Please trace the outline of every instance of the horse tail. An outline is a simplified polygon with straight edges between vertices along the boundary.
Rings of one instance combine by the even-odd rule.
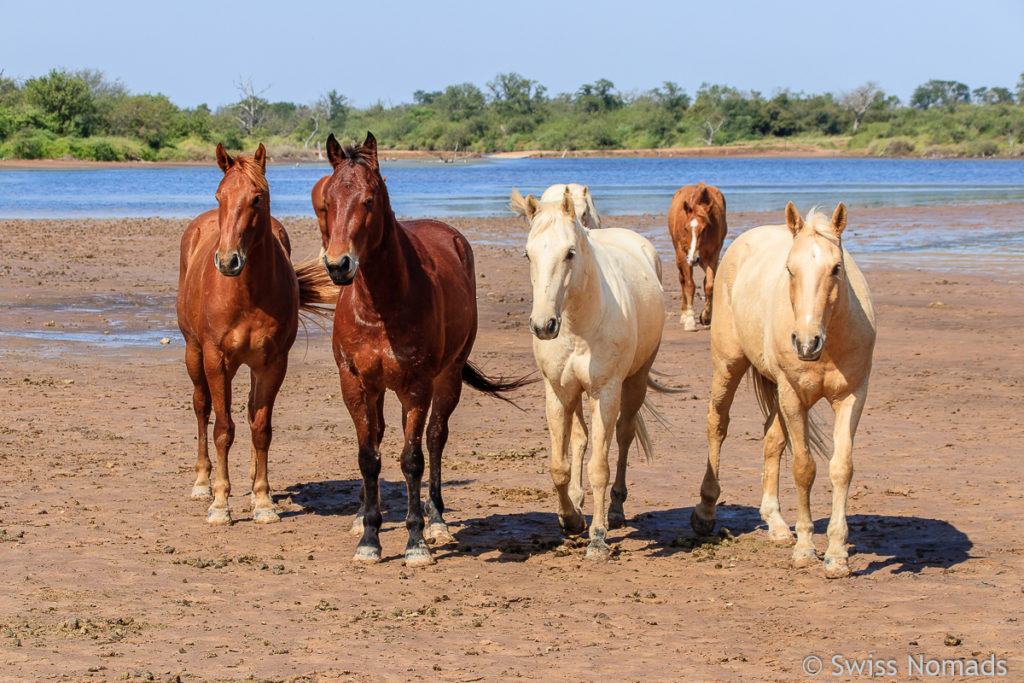
[[[778,390],[777,384],[763,375],[751,366],[748,376],[753,385],[756,401],[766,421],[765,426],[766,431],[768,426],[768,419],[778,413],[779,409]],[[829,457],[829,450],[826,444],[828,438],[809,410],[806,417],[808,446],[812,452],[827,461]],[[793,449],[787,432],[787,445],[791,453]]]
[[[518,215],[523,217],[527,217],[526,206],[526,200],[517,189],[514,188],[510,194],[510,201],[508,205],[511,210]]]
[[[653,375],[665,376],[669,376],[652,369],[647,377],[647,386],[652,389],[660,393],[684,393],[689,390],[685,387],[679,388],[669,387],[662,384],[654,379]]]
[[[462,374],[463,382],[476,390],[506,402],[522,410],[516,403],[509,398],[500,394],[516,390],[539,381],[538,377],[533,377],[534,373],[515,379],[507,380],[503,377],[492,378],[487,376],[475,365],[468,360],[463,367]]]
[[[299,309],[300,315],[313,322],[320,324],[331,318],[338,296],[340,288],[332,282],[320,259],[311,259],[294,266],[299,286]]]
[[[653,447],[647,427],[645,418],[643,417],[642,412],[638,411],[634,417],[635,435],[645,456],[646,461],[649,465],[653,461],[654,455]],[[644,406],[654,414],[658,415],[656,410],[645,399]]]

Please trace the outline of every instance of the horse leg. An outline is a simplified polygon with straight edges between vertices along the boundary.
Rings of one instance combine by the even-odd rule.
[[[793,566],[799,568],[810,566],[817,558],[813,540],[813,525],[810,509],[810,493],[816,474],[816,466],[809,448],[807,438],[807,408],[803,405],[793,389],[784,383],[779,383],[779,405],[794,453],[793,474],[797,490],[798,512],[796,526],[797,541],[793,553]]]
[[[781,456],[786,446],[786,433],[782,418],[777,408],[768,417],[766,422],[763,451],[764,465],[762,480],[762,500],[760,508],[761,519],[769,525],[769,535],[772,541],[781,544],[791,545],[795,539],[789,527],[781,516],[779,498],[779,481]]]
[[[627,467],[629,449],[634,439],[637,426],[636,417],[643,404],[646,394],[648,373],[651,364],[647,364],[623,383],[620,410],[616,426],[616,434],[618,449],[618,457],[616,477],[611,490],[608,523],[610,529],[624,527],[626,522],[623,505],[627,497],[627,492],[625,479]]]
[[[610,549],[605,540],[608,528],[607,517],[606,496],[609,478],[609,469],[608,456],[615,422],[619,412],[622,390],[622,382],[612,379],[596,397],[591,400],[592,426],[594,445],[588,465],[588,475],[594,499],[594,511],[590,528],[590,541],[586,554],[589,559],[604,560],[610,556]]]
[[[462,385],[461,367],[454,366],[434,380],[434,397],[427,429],[427,444],[429,456],[429,495],[423,506],[427,524],[426,539],[435,543],[447,543],[455,540],[451,534],[443,518],[444,506],[441,489],[441,478],[442,456],[449,434],[448,421],[460,400]]]
[[[693,277],[692,266],[688,263],[684,257],[678,265],[682,290],[683,309],[681,317],[681,321],[686,331],[696,331],[697,329],[693,305],[695,289],[695,285]]]
[[[251,370],[253,378],[250,403],[249,418],[254,458],[252,495],[253,521],[263,523],[272,523],[280,520],[271,497],[268,473],[268,452],[272,437],[272,416],[275,400],[287,371],[287,355],[282,355],[279,362],[258,372]]]
[[[833,406],[835,412],[834,441],[834,452],[829,465],[829,474],[833,489],[832,511],[827,533],[829,541],[824,560],[825,575],[829,578],[842,578],[850,575],[846,545],[848,530],[846,519],[846,506],[848,491],[853,472],[852,454],[853,440],[865,402],[867,390],[867,378],[853,394],[837,402]]]
[[[228,454],[234,440],[235,426],[231,416],[231,382],[235,370],[227,366],[221,353],[207,351],[203,355],[205,373],[210,391],[215,416],[214,441],[217,452],[216,472],[212,487],[214,499],[208,510],[207,522],[213,524],[231,524],[231,519],[228,500],[230,494],[230,485],[228,463]]]
[[[699,319],[702,325],[710,325],[712,312],[713,290],[715,271],[717,267],[717,256],[714,261],[710,260],[704,263],[705,275],[703,289],[705,297],[705,305]]]
[[[714,528],[717,501],[720,495],[719,470],[721,446],[728,432],[730,408],[740,381],[751,363],[741,354],[730,358],[715,359],[714,369],[708,410],[707,433],[709,448],[707,465],[701,488],[701,502],[696,505],[691,515],[691,527],[698,536],[709,536]]]
[[[248,420],[251,432],[255,416],[256,375],[250,367],[250,387],[247,406]],[[251,493],[252,487],[255,483],[257,462],[257,453],[255,445],[251,443],[251,458],[249,474]]]
[[[210,477],[212,466],[208,452],[208,426],[211,409],[211,401],[210,392],[203,365],[201,346],[189,344],[186,349],[186,367],[194,385],[193,398],[193,406],[198,426],[198,450],[195,468],[197,477],[189,497],[195,500],[209,500],[212,496]]]
[[[575,409],[573,413],[572,429],[570,438],[571,466],[570,479],[568,493],[573,509],[581,522],[578,533],[582,533],[583,527],[583,515],[582,510],[585,498],[585,494],[582,485],[582,478],[584,458],[588,444],[588,430],[584,418],[582,400],[577,400]]]
[[[357,434],[359,467],[363,480],[361,491],[362,534],[353,561],[371,563],[379,562],[381,557],[379,535],[382,519],[380,507],[378,482],[381,465],[378,447],[379,442],[376,403],[383,392],[371,394],[364,387],[360,379],[349,371],[345,364],[339,364],[342,394]]]
[[[580,396],[578,391],[557,391],[549,381],[545,380],[546,394],[546,412],[551,444],[551,455],[549,468],[558,499],[558,520],[564,535],[573,536],[582,533],[585,527],[585,520],[581,510],[575,504],[569,492],[572,477],[570,463],[566,455],[570,445],[571,424]]]
[[[362,537],[364,529],[364,521],[366,513],[366,502],[365,485],[360,487],[359,498],[359,507],[356,515],[350,530],[350,535]],[[377,418],[378,432],[376,440],[376,448],[378,452],[383,439],[385,428],[384,416],[383,412],[385,393],[382,391],[377,400],[375,409]]]
[[[405,431],[405,443],[401,456],[401,467],[406,480],[408,503],[406,525],[409,537],[405,553],[405,566],[416,567],[428,565],[434,562],[423,535],[424,521],[421,499],[422,476],[424,469],[424,457],[422,447],[422,438],[432,397],[432,384],[424,387],[415,387],[409,392],[400,396],[403,407]]]

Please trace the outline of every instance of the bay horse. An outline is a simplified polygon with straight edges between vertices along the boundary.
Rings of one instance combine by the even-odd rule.
[[[582,401],[584,391],[590,400],[594,447],[587,467],[595,503],[586,557],[605,560],[611,552],[605,540],[608,529],[624,526],[625,477],[628,451],[636,435],[650,457],[651,444],[641,412],[649,383],[654,386],[649,374],[659,348],[664,324],[664,309],[661,262],[651,242],[631,230],[615,228],[588,230],[577,218],[572,195],[566,190],[560,203],[540,203],[530,194],[524,200],[524,211],[532,223],[526,245],[534,300],[530,317],[534,355],[545,384],[547,418],[551,442],[551,474],[558,497],[558,520],[565,534],[581,534],[586,524],[583,514],[582,463],[588,440]],[[609,478],[609,451],[613,434],[618,444],[618,464],[609,509],[604,509]]]
[[[765,415],[761,515],[774,542],[792,543],[793,537],[781,515],[778,497],[780,457],[788,442],[794,454],[793,475],[796,483],[798,507],[793,565],[805,568],[816,561],[809,496],[816,472],[811,449],[827,457],[821,433],[807,412],[819,399],[826,398],[834,410],[833,452],[828,465],[833,492],[824,571],[828,578],[848,577],[846,501],[853,470],[852,453],[854,435],[866,401],[876,330],[872,300],[865,278],[840,240],[847,221],[846,207],[840,202],[830,220],[813,209],[803,221],[791,201],[786,208],[786,225],[764,226],[743,232],[727,250],[719,269],[710,336],[714,371],[707,423],[709,454],[699,502],[690,518],[694,531],[705,536],[713,530],[719,489],[719,450],[728,430],[730,406],[743,373],[750,371],[759,405]]]
[[[539,203],[561,203],[564,194],[568,192],[572,198],[576,215],[584,227],[593,228],[601,228],[601,219],[587,185],[571,184],[556,184],[547,188],[540,197]],[[525,199],[516,188],[510,194],[509,208],[518,215],[527,217]]]
[[[252,437],[251,484],[254,521],[264,523],[279,521],[270,494],[267,466],[268,450],[271,442],[273,405],[287,370],[288,353],[296,337],[299,311],[324,315],[321,306],[333,304],[337,290],[323,274],[316,260],[294,267],[290,259],[290,242],[282,224],[271,216],[269,187],[265,174],[267,153],[261,143],[252,157],[231,157],[219,143],[215,155],[224,175],[215,194],[219,207],[201,214],[189,224],[181,240],[179,283],[176,307],[179,327],[186,341],[186,367],[194,385],[193,405],[198,424],[197,477],[190,496],[194,499],[213,499],[206,520],[212,524],[230,524],[228,454],[234,439],[234,424],[231,417],[231,382],[240,365],[247,364],[252,372],[247,415]],[[215,414],[214,439],[217,454],[217,472],[211,488],[207,433],[211,404]]]
[[[473,252],[466,237],[447,224],[432,220],[396,221],[379,167],[376,138],[369,132],[361,146],[343,148],[331,133],[326,144],[333,173],[323,189],[329,239],[322,260],[332,280],[341,287],[334,315],[333,347],[340,374],[342,395],[357,432],[359,465],[363,480],[360,509],[352,529],[361,536],[353,561],[379,562],[381,554],[379,535],[382,520],[379,499],[380,446],[384,433],[383,401],[386,389],[394,390],[402,405],[405,443],[401,455],[401,467],[406,480],[408,496],[406,566],[422,566],[434,562],[424,538],[424,514],[428,518],[427,537],[439,543],[453,540],[442,515],[441,474],[442,452],[448,437],[448,420],[460,400],[462,382],[495,397],[524,385],[529,379],[507,382],[488,379],[468,361],[477,331],[476,283]],[[424,465],[422,437],[426,425],[430,469],[429,496],[421,508],[420,491]]]
[[[704,308],[699,317],[701,325],[709,325],[712,315],[713,287],[721,249],[728,230],[726,219],[726,205],[724,197],[718,188],[701,183],[682,187],[675,193],[668,214],[668,227],[675,250],[676,260],[682,292],[682,308],[681,321],[686,331],[697,331],[697,326],[693,306],[695,289],[694,268],[698,265],[703,266],[705,273],[703,289],[705,301]]]
[[[327,214],[323,191],[331,176],[327,175],[319,179],[314,185],[311,192],[311,200],[318,223],[322,240],[322,246],[319,258],[322,259],[323,255],[328,243]]]

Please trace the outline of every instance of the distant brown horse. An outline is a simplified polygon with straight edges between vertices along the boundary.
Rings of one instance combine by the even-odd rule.
[[[266,152],[261,143],[253,157],[230,157],[218,143],[216,160],[225,174],[215,194],[220,208],[205,212],[190,223],[182,238],[177,311],[179,326],[186,341],[186,366],[194,384],[193,403],[198,423],[197,478],[191,494],[193,499],[209,499],[211,491],[207,433],[211,404],[216,415],[214,438],[217,451],[217,469],[207,521],[213,524],[230,524],[228,454],[234,438],[234,426],[231,416],[231,381],[242,363],[251,367],[248,415],[252,436],[252,462],[251,469],[253,520],[259,522],[279,521],[270,494],[267,466],[273,404],[287,370],[288,354],[296,336],[299,310],[320,311],[315,304],[333,304],[337,292],[313,260],[295,269],[290,260],[290,243],[283,226],[270,215],[269,187],[265,176]]]
[[[463,235],[446,224],[434,220],[396,221],[378,164],[376,139],[369,132],[361,147],[341,147],[332,133],[326,144],[333,173],[324,190],[329,238],[323,260],[332,280],[343,287],[337,301],[334,320],[333,347],[339,369],[343,398],[355,425],[359,445],[358,460],[363,479],[360,509],[352,529],[362,536],[353,560],[372,563],[381,560],[379,533],[382,519],[379,499],[380,445],[384,432],[383,403],[386,389],[394,391],[402,404],[405,442],[400,459],[408,494],[406,565],[419,566],[434,562],[424,539],[424,513],[428,519],[427,537],[442,542],[453,540],[442,517],[441,455],[448,436],[448,420],[459,401],[462,382],[494,396],[522,385],[525,381],[501,382],[485,378],[468,360],[478,330],[473,250]],[[426,427],[430,466],[429,497],[421,509],[420,491],[424,465],[422,438],[429,408],[431,415]]]
[[[705,306],[699,318],[700,324],[709,325],[711,320],[713,287],[719,256],[727,231],[725,199],[717,187],[701,184],[682,187],[674,195],[668,215],[669,230],[676,252],[676,259],[683,296],[681,320],[686,330],[693,331],[697,329],[693,308],[695,285],[693,269],[698,264],[703,265],[705,272],[704,286]]]
[[[327,212],[326,206],[324,202],[324,188],[332,176],[328,175],[319,179],[315,184],[311,192],[311,201],[317,218],[322,240],[321,259],[328,243]]]

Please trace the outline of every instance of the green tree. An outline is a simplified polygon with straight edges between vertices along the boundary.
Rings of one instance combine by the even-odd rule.
[[[165,95],[160,94],[154,95],[146,94],[122,97],[115,104],[110,116],[109,127],[113,134],[138,138],[154,149],[158,149],[166,144],[174,133],[179,132],[182,127],[179,119],[180,111]]]
[[[959,82],[938,80],[933,79],[915,89],[911,99],[911,106],[920,109],[928,109],[934,107],[944,107],[952,111],[957,105],[970,102],[970,90],[967,85]]]
[[[584,113],[605,112],[621,108],[624,104],[620,95],[614,91],[614,83],[606,79],[600,79],[593,84],[583,84],[576,93],[574,101],[577,107]]]
[[[491,81],[486,84],[492,94],[492,103],[499,114],[506,116],[514,115],[531,116],[538,114],[545,101],[546,88],[535,81],[513,72],[498,75]]]
[[[74,134],[84,136],[89,135],[95,108],[95,103],[88,83],[82,78],[66,71],[53,69],[48,75],[31,79],[26,82],[24,89],[28,102],[39,109],[52,120],[53,131],[61,135]]]
[[[665,81],[661,88],[655,88],[652,92],[652,96],[659,106],[675,117],[681,116],[690,107],[690,98],[680,86],[674,82],[670,81]]]

